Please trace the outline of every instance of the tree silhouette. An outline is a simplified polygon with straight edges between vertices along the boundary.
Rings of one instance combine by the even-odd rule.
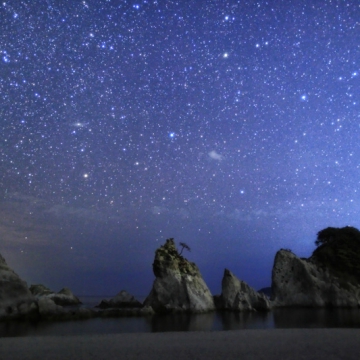
[[[338,234],[339,228],[329,227],[327,228],[322,230],[317,233],[317,238],[315,242],[315,245],[318,246],[329,242],[334,239],[334,237]]]
[[[190,252],[191,252],[191,250],[189,246],[185,243],[183,242],[181,242],[179,243],[181,247],[182,247],[180,252],[179,255],[181,255],[184,249],[185,249]]]
[[[319,245],[327,244],[335,240],[347,241],[347,239],[351,238],[359,240],[360,238],[360,231],[356,228],[349,226],[348,226],[341,228],[329,227],[322,230],[317,233],[317,238],[315,242],[316,246],[321,246]]]

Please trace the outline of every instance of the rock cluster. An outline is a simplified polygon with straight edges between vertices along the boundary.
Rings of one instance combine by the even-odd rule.
[[[124,290],[122,290],[114,297],[109,300],[104,299],[101,302],[97,307],[101,309],[116,308],[142,308],[143,306],[139,301],[135,299],[135,297]]]
[[[156,313],[171,312],[203,313],[217,309],[231,311],[267,311],[274,307],[296,306],[307,307],[360,307],[360,231],[354,228],[328,228],[319,233],[321,237],[319,241],[320,245],[309,259],[299,258],[289,250],[280,250],[276,254],[272,271],[271,302],[264,293],[256,291],[243,281],[238,279],[231,271],[225,269],[222,281],[222,294],[213,298],[197,266],[182,256],[177,250],[173,239],[169,239],[156,250],[153,265],[155,279],[150,293],[143,305],[130,294],[123,290],[110,300],[102,300],[96,309],[86,309],[80,306],[80,301],[67,287],[56,293],[42,285],[31,285],[30,290],[25,283],[6,263],[5,259],[0,255],[0,320],[19,318],[35,318],[57,320],[79,319],[95,317],[142,316]],[[268,293],[270,289],[262,289]]]
[[[74,319],[87,318],[92,316],[92,311],[88,309],[76,308],[78,309],[67,309],[59,305],[73,305],[81,303],[71,292],[70,290],[65,288],[56,294],[42,285],[33,285],[30,290],[27,285],[7,264],[4,258],[0,254],[0,320],[15,319]]]
[[[25,281],[22,280],[7,264],[4,258],[0,254],[0,318],[27,316],[37,311],[37,307],[35,299],[29,290]]]
[[[36,298],[41,299],[45,298],[50,299],[57,305],[65,306],[74,305],[78,305],[82,302],[72,293],[70,289],[66,288],[61,289],[58,293],[52,291],[43,285],[39,284],[30,286],[30,291]]]
[[[276,253],[272,274],[272,299],[275,306],[295,306],[318,307],[330,306],[333,307],[360,307],[360,288],[351,282],[347,282],[333,275],[327,267],[322,267],[311,259],[300,259],[290,251],[286,250],[281,250]]]
[[[71,320],[86,319],[94,317],[96,315],[93,310],[79,307],[77,308],[69,308],[58,305],[50,298],[46,297],[41,297],[37,299],[37,318],[43,320]]]
[[[157,312],[184,312],[199,313],[211,311],[215,309],[214,301],[212,296],[196,265],[186,259],[178,253],[173,239],[168,239],[165,244],[156,250],[153,266],[153,271],[156,278],[151,291],[143,304],[150,306]]]
[[[237,278],[232,272],[225,268],[224,275],[222,281],[222,293],[217,300],[217,308],[226,310],[239,311],[269,311],[271,308],[270,302],[265,294],[257,292],[252,288],[245,282]]]

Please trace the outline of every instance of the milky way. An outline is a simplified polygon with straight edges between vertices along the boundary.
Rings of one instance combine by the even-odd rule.
[[[360,136],[360,6],[357,2],[331,1],[24,1],[4,1],[0,6],[0,215],[0,252],[23,278],[30,282],[42,282],[51,287],[68,286],[81,293],[115,293],[123,287],[140,295],[148,290],[152,281],[151,265],[154,251],[168,236],[187,243],[193,250],[185,256],[196,262],[213,291],[219,292],[223,268],[227,267],[254,287],[268,286],[274,253],[282,246],[307,257],[314,248],[315,233],[325,227],[351,225],[359,228]]]

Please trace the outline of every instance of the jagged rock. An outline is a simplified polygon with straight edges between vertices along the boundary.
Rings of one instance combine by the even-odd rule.
[[[7,264],[4,258],[0,254],[0,319],[17,317],[27,315],[33,312],[36,307],[34,304],[35,300],[28,288],[26,282],[21,279]]]
[[[78,305],[82,303],[79,299],[79,298],[74,295],[71,291],[71,290],[65,287],[66,288],[61,289],[53,298],[56,304],[64,306],[69,305]]]
[[[215,309],[214,300],[196,265],[190,262],[178,253],[173,239],[168,239],[165,244],[156,250],[153,266],[153,271],[156,278],[153,284],[152,290],[146,299],[143,305],[151,306],[157,312],[187,312],[198,313],[211,311]]]
[[[238,311],[252,311],[256,310],[263,311],[267,311],[271,309],[270,303],[266,295],[259,293],[252,288],[245,282],[238,279],[232,272],[225,268],[224,275],[222,281],[222,294],[216,301],[218,308],[227,310]]]
[[[109,300],[104,299],[101,302],[97,307],[102,309],[113,308],[141,308],[143,305],[130,294],[124,290],[121,290],[116,296]]]
[[[281,250],[276,253],[272,274],[272,298],[274,306],[296,306],[319,307],[327,306],[338,307],[360,307],[360,287],[355,284],[340,279],[332,274],[329,269],[318,264],[312,259],[301,259],[291,252],[287,250]]]
[[[35,296],[41,297],[44,296],[53,294],[54,292],[52,291],[48,288],[41,284],[37,284],[35,285],[31,285],[29,289],[31,293]]]
[[[73,320],[88,319],[97,316],[96,312],[90,309],[82,308],[81,307],[77,308],[67,308],[56,304],[53,299],[46,297],[40,297],[37,302],[38,306],[38,310],[39,316],[42,320],[56,320],[60,321],[69,320]]]
[[[56,293],[52,291],[48,288],[43,285],[39,284],[35,285],[31,285],[30,288],[31,293],[38,298],[48,298],[54,301],[56,305],[66,306],[73,305],[77,305],[81,304],[81,302],[68,288],[64,288],[57,293]]]
[[[140,310],[140,315],[145,316],[151,315],[155,314],[155,313],[152,307],[150,306],[143,306]]]
[[[57,316],[64,313],[65,312],[62,306],[58,305],[50,298],[44,297],[42,297],[38,299],[38,305],[39,313],[42,317]]]

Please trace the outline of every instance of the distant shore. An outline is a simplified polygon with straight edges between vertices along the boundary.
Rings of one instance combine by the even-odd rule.
[[[65,359],[69,360],[114,359],[213,359],[218,360],[231,359],[251,359],[282,360],[286,359],[329,360],[342,359],[357,360],[360,353],[360,329],[278,329],[276,330],[252,330],[205,332],[134,333],[130,334],[75,336],[61,336],[0,338],[0,358],[6,360],[31,360],[35,359],[50,360]]]

